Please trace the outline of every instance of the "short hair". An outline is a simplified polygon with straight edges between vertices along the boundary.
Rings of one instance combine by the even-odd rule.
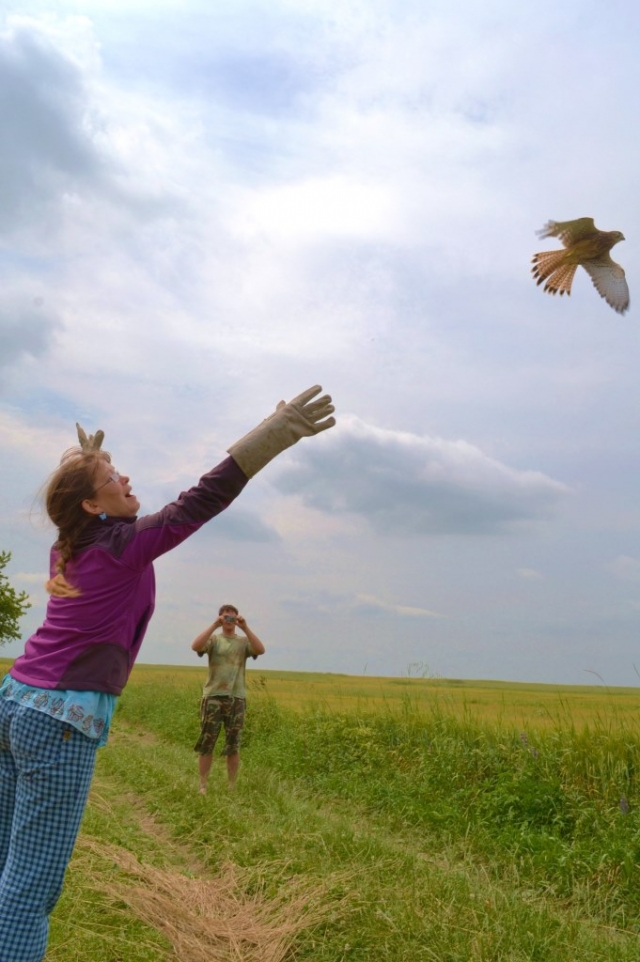
[[[237,616],[239,613],[238,608],[231,604],[223,604],[220,608],[218,613],[220,617],[225,610],[230,610],[234,611]]]

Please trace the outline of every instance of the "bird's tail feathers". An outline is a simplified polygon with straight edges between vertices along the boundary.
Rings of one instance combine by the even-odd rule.
[[[564,264],[565,251],[549,251],[535,254],[532,259],[532,273],[538,285],[546,281],[544,291],[554,294],[558,293],[570,295],[572,283],[578,264]]]

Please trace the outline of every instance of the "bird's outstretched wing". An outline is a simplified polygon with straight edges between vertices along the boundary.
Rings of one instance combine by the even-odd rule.
[[[593,217],[579,217],[574,220],[552,220],[548,221],[541,230],[537,231],[538,237],[559,237],[565,247],[569,247],[588,237],[592,237],[600,232],[593,221]]]
[[[586,217],[576,219],[564,222],[559,222],[551,220],[540,230],[536,234],[541,238],[554,237],[558,237],[564,246],[568,247],[579,241],[598,233],[597,229],[592,218]]]
[[[611,258],[610,254],[606,253],[599,258],[585,261],[582,265],[589,274],[597,291],[613,309],[622,314],[628,309],[630,302],[629,290],[624,269]]]

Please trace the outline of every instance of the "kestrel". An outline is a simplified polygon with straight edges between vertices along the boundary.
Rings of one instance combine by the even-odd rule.
[[[624,269],[610,257],[609,252],[614,245],[625,239],[620,231],[601,231],[596,228],[592,218],[585,217],[565,222],[549,221],[537,235],[542,238],[558,237],[564,245],[564,250],[536,253],[532,259],[532,272],[539,285],[545,281],[544,292],[570,295],[572,282],[578,266],[582,266],[588,272],[597,291],[613,309],[622,314],[629,308],[630,299]]]

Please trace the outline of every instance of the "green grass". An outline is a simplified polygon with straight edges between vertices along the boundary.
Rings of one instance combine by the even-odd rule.
[[[374,816],[391,832],[415,838],[425,831],[461,843],[498,878],[516,871],[525,885],[578,906],[605,925],[635,926],[640,888],[640,739],[633,733],[596,722],[579,730],[568,724],[549,730],[529,732],[484,725],[441,713],[436,705],[429,716],[405,701],[398,712],[388,708],[341,713],[316,706],[295,715],[263,693],[251,706],[245,744],[260,762],[298,788],[337,804],[344,801],[368,816]],[[180,683],[163,690],[165,705],[154,714],[153,681],[130,688],[122,702],[122,718],[151,725],[163,739],[186,745],[197,735],[197,720]]]
[[[543,729],[552,729],[568,726],[574,728],[597,725],[640,732],[638,713],[638,687],[575,686],[417,677],[392,678],[262,670],[254,668],[247,673],[252,696],[267,693],[281,706],[298,711],[305,711],[311,704],[339,712],[367,710],[400,709],[408,701],[413,712],[431,713],[435,707],[442,714],[494,726]],[[135,670],[135,678],[156,680],[157,684],[199,689],[205,674],[203,667],[175,667],[139,665]]]
[[[296,935],[295,958],[301,962],[358,962],[377,958],[403,962],[638,961],[640,886],[640,740],[634,723],[626,724],[610,691],[553,692],[557,707],[537,726],[535,713],[517,725],[437,697],[423,684],[400,687],[400,697],[387,697],[383,689],[369,699],[356,678],[349,694],[339,678],[340,698],[331,696],[332,675],[306,689],[304,677],[272,679],[271,673],[252,673],[247,728],[237,789],[228,793],[222,761],[216,759],[207,798],[197,795],[196,757],[191,748],[197,737],[201,671],[137,668],[118,708],[111,743],[99,753],[97,776],[83,828],[83,841],[71,864],[63,897],[54,914],[48,962],[160,962],[175,958],[168,939],[111,892],[110,884],[128,876],[106,850],[88,847],[88,843],[108,843],[134,853],[145,864],[191,877],[221,877],[234,865],[246,897],[289,898],[306,885],[314,887],[325,916]],[[511,700],[508,687],[497,697]],[[530,691],[535,700],[550,693]]]
[[[435,830],[410,828],[410,820],[396,827],[334,791],[330,797],[288,778],[259,759],[254,737],[246,755],[236,793],[228,794],[220,765],[214,773],[214,789],[205,800],[196,794],[195,760],[176,742],[161,736],[156,744],[122,729],[101,757],[99,781],[103,794],[102,807],[93,805],[84,832],[118,843],[159,864],[171,858],[172,850],[189,854],[213,874],[230,861],[246,870],[247,888],[259,886],[271,897],[298,879],[326,883],[326,900],[337,907],[326,922],[301,935],[296,944],[297,959],[324,962],[386,958],[409,962],[422,959],[473,960],[637,960],[637,935],[607,927],[583,910],[524,883],[518,868],[507,856],[500,866],[487,866],[465,839]],[[140,831],[137,819],[123,813],[134,798],[173,841],[159,846]],[[135,932],[124,929],[131,948],[122,958],[136,962],[147,957],[150,935],[134,920]],[[70,954],[67,946],[63,954],[51,959],[103,959],[95,953]],[[105,815],[105,798],[116,798],[112,814]],[[99,897],[101,879],[93,878],[92,884]],[[138,937],[148,944],[134,945]]]

